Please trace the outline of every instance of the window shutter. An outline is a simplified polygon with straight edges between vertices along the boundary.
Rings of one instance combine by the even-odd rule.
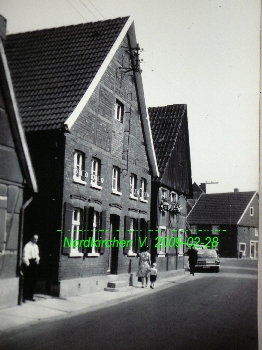
[[[102,240],[105,240],[106,234],[106,211],[102,211],[102,213],[100,215],[101,222],[100,227],[102,231],[101,230],[101,235],[100,235]],[[100,254],[104,254],[105,250],[105,245],[102,245],[104,246],[100,248]]]
[[[131,222],[131,218],[127,216],[125,216],[125,227],[124,238],[126,241],[131,239],[130,234],[131,233],[127,231],[130,229]],[[124,248],[124,254],[128,254],[129,249],[129,245]]]
[[[73,206],[71,203],[67,202],[65,202],[64,205],[64,225],[63,229],[64,237],[62,244],[62,253],[65,254],[69,254],[71,249],[71,248],[67,243],[65,247],[64,245],[65,240],[67,237],[67,242],[71,243],[71,238],[72,220],[73,210]]]
[[[93,223],[94,209],[93,207],[84,207],[84,236],[85,238],[83,239],[88,240],[90,237],[90,244],[93,236],[92,230],[93,228]],[[84,249],[83,250],[85,254],[90,253],[91,253],[92,249],[91,245],[90,247],[84,247]]]
[[[136,239],[136,243],[135,250],[133,250],[137,253],[140,253],[140,242],[139,237],[141,237],[140,227],[141,227],[140,223],[141,219],[136,220],[137,222],[137,228]]]

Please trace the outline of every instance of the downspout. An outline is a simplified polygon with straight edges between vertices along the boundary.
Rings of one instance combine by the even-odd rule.
[[[20,211],[20,227],[18,241],[18,247],[17,266],[17,274],[19,277],[19,286],[18,301],[18,305],[21,305],[22,303],[23,287],[23,275],[21,267],[22,265],[22,244],[23,240],[24,222],[24,214],[25,210],[31,202],[33,200],[33,196],[31,196],[23,205]]]

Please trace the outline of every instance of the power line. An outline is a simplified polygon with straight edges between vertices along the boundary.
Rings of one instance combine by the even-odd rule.
[[[81,1],[83,0],[79,0],[91,14],[98,20],[99,20],[93,12]]]
[[[88,0],[89,4],[90,2],[91,4],[97,11],[102,17],[104,20],[105,18],[101,13],[90,0]]]
[[[70,0],[66,0],[74,9],[86,22],[88,21],[76,8],[76,7],[72,5],[69,1]]]

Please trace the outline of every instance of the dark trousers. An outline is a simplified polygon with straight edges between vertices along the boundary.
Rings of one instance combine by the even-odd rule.
[[[23,299],[25,300],[29,300],[33,298],[35,290],[36,279],[37,275],[37,266],[36,259],[30,259],[29,262],[29,266],[26,266],[24,263],[23,266],[24,284],[23,293]]]
[[[194,275],[195,269],[195,260],[194,262],[190,262],[189,260],[190,273]]]

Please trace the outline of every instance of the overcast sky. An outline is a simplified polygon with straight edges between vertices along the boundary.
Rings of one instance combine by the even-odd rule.
[[[218,181],[219,185],[208,185],[208,192],[230,192],[236,187],[243,191],[258,189],[259,121],[259,112],[260,4],[258,0],[103,0],[0,0],[0,12],[7,20],[7,33],[13,33],[107,19],[129,15],[134,19],[137,39],[143,51],[140,56],[144,61],[141,68],[147,107],[181,103],[187,104],[188,112],[192,173],[192,182]]]

